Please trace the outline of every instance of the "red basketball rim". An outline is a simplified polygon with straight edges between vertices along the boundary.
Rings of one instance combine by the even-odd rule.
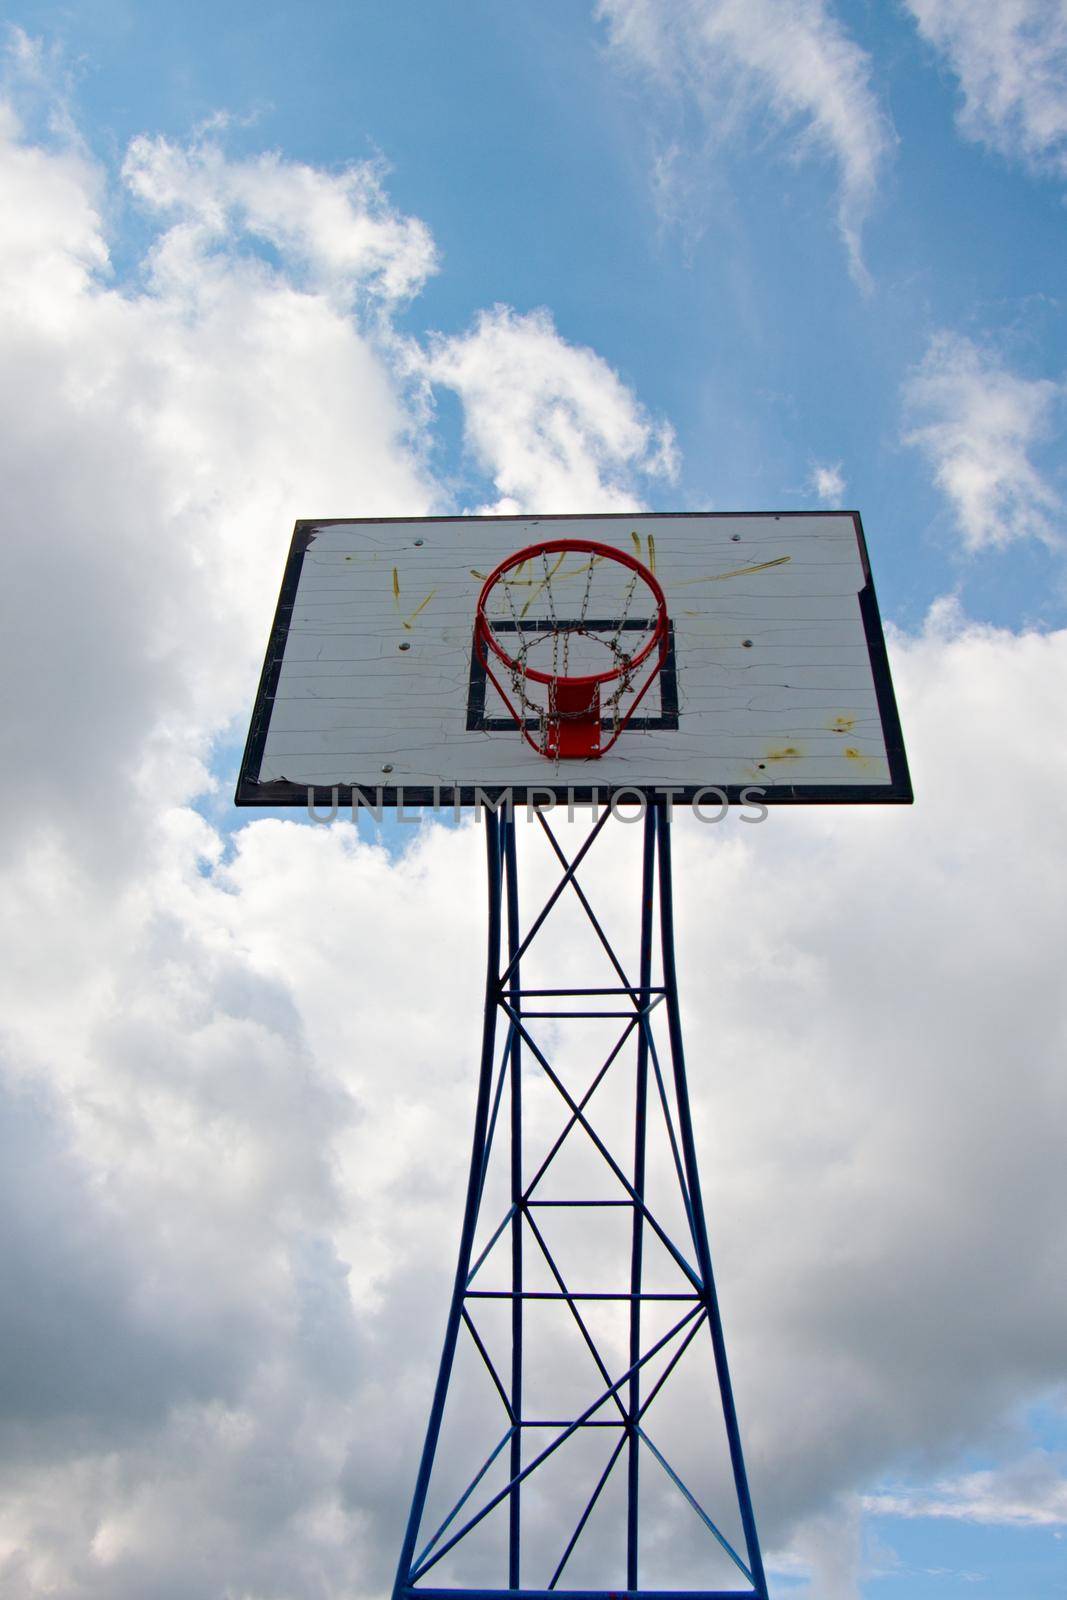
[[[630,662],[597,674],[566,677],[529,668],[522,673],[526,679],[546,685],[563,684],[578,687],[610,682],[639,667],[665,639],[667,630],[667,602],[661,586],[649,568],[627,552],[599,542],[579,539],[557,539],[524,547],[507,558],[486,579],[479,596],[476,618],[477,635],[508,669],[517,669],[518,663],[501,647],[485,614],[485,604],[492,591],[508,571],[528,560],[550,554],[574,552],[594,555],[611,560],[638,573],[654,597],[656,604],[656,617],[650,640]]]

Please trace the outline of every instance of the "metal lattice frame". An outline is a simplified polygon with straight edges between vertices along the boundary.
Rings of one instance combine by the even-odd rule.
[[[660,1600],[767,1600],[766,1582],[747,1480],[710,1256],[688,1097],[674,957],[670,817],[662,801],[648,805],[644,822],[638,981],[631,982],[576,875],[612,813],[606,810],[570,861],[542,813],[539,819],[562,871],[558,883],[524,934],[520,926],[515,821],[486,812],[489,914],[485,1016],[474,1138],[457,1271],[431,1413],[392,1600],[495,1600],[520,1594],[528,1599],[611,1600],[656,1593]],[[649,1436],[645,1415],[704,1325],[709,1334],[746,1554],[734,1548]],[[646,1591],[640,1585],[639,1481],[642,1458],[655,1460],[737,1568],[745,1587],[691,1591]],[[555,1451],[582,1428],[616,1426],[619,1436],[544,1588],[522,1587],[522,1486]],[[523,1413],[524,1310],[534,1298],[565,1301],[602,1377],[603,1391],[577,1415],[554,1420],[555,1438],[524,1458],[524,1439],[547,1424]],[[422,1525],[458,1342],[465,1329],[489,1371],[507,1421],[503,1434],[440,1526],[427,1537]],[[542,1205],[627,1205],[632,1213],[630,1272],[626,1288],[606,1294],[569,1288],[537,1223],[536,1210]],[[576,896],[619,981],[616,987],[522,989],[520,964],[552,909],[569,889]],[[608,1480],[625,1453],[626,1492],[626,1590],[560,1589],[566,1565]],[[620,1018],[622,1034],[579,1101],[570,1094],[534,1035],[541,1020],[608,1015]],[[507,1582],[498,1588],[433,1587],[436,1565],[504,1501],[508,1501]],[[568,1136],[578,1127],[587,1134],[621,1185],[622,1199],[538,1202],[532,1192]],[[623,1166],[597,1133],[585,1110],[602,1079],[636,1033],[633,1145]],[[535,1173],[522,1172],[522,1052],[540,1065],[569,1110],[567,1125]],[[673,1239],[645,1202],[646,1133],[649,1096],[654,1093],[666,1124],[686,1221],[685,1238]],[[627,1369],[613,1373],[581,1315],[582,1300],[629,1302],[629,1353]],[[510,1206],[476,1259],[474,1246],[491,1150],[510,1122]],[[477,1330],[478,1307],[487,1299],[510,1301],[511,1371],[499,1372]],[[688,1288],[681,1294],[650,1292],[643,1284],[645,1230],[653,1232],[683,1273]],[[510,1232],[511,1283],[507,1291],[477,1288],[477,1273],[491,1249]],[[643,1346],[642,1306],[677,1301],[679,1313],[666,1334]],[[533,1239],[557,1287],[553,1291],[523,1289],[524,1245]],[[674,1102],[673,1116],[650,1018],[659,1005],[665,1006]],[[493,1493],[478,1487],[506,1451],[508,1481]],[[651,983],[657,900],[663,983]],[[648,1392],[641,1392],[646,1365],[659,1354],[667,1360]],[[602,1008],[617,999],[619,1011],[575,1009],[581,1001]],[[498,1061],[497,1024],[501,1017],[507,1029]],[[501,1116],[505,1087],[509,1089],[510,1117]]]

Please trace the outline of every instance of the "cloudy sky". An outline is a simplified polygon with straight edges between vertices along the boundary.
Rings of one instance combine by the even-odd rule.
[[[463,1189],[478,1026],[480,829],[434,825],[386,835],[232,810],[235,769],[293,519],[455,512],[860,507],[871,547],[917,794],[915,808],[773,814],[765,826],[678,827],[682,973],[712,1234],[772,1591],[809,1600],[1035,1600],[1067,1595],[1067,1239],[1063,977],[1067,893],[1064,498],[1067,13],[1059,0],[538,0],[536,5],[128,0],[13,0],[0,43],[0,444],[5,520],[0,1147],[0,1590],[5,1600],[372,1600],[388,1592],[428,1403]]]

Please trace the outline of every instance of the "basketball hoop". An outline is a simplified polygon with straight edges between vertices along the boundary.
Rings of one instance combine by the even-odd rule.
[[[583,539],[558,539],[527,546],[504,560],[486,579],[477,603],[475,642],[478,658],[528,744],[541,755],[553,759],[597,759],[613,746],[664,665],[669,644],[666,599],[653,572],[634,556],[611,546]]]

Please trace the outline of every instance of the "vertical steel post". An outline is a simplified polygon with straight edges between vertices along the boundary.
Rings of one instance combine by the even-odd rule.
[[[488,923],[485,996],[480,1071],[465,1211],[458,1260],[440,1364],[417,1479],[394,1586],[394,1600],[401,1600],[409,1580],[444,1413],[450,1376],[457,1342],[477,1220],[492,1085],[500,976],[502,858],[500,826],[497,816],[487,808],[485,813],[488,889]]]
[[[523,1200],[521,1043],[517,1031],[512,1034],[509,1060],[511,1127],[511,1203],[514,1209],[511,1225],[512,1323],[511,1402],[514,1418],[522,1418],[523,1340]],[[508,966],[510,970],[509,996],[513,1009],[522,1012],[520,964],[516,957],[519,946],[519,895],[515,825],[513,815],[503,821],[504,858],[506,885]],[[510,1443],[509,1469],[513,1484],[509,1499],[509,1587],[517,1590],[520,1585],[521,1545],[521,1484],[516,1481],[522,1469],[522,1426],[515,1426]]]
[[[633,1189],[640,1200],[644,1198],[648,1064],[648,1037],[652,952],[656,819],[652,805],[645,806],[642,869],[638,1005],[646,1012],[639,1026],[636,1067]],[[636,1204],[633,1209],[630,1288],[631,1292],[629,1358],[633,1371],[629,1383],[627,1415],[629,1427],[627,1454],[627,1588],[638,1589],[639,1540],[639,1474],[641,1441],[634,1427],[640,1408],[641,1373],[636,1364],[640,1356],[642,1267],[644,1216]]]
[[[670,819],[663,800],[655,802],[659,852],[659,897],[663,975],[679,1129],[691,1205],[699,1271],[704,1283],[704,1294],[726,1432],[749,1563],[756,1595],[767,1600],[767,1587],[742,1448],[713,1271],[699,1177],[688,1092],[680,1014],[674,942],[674,923]]]

